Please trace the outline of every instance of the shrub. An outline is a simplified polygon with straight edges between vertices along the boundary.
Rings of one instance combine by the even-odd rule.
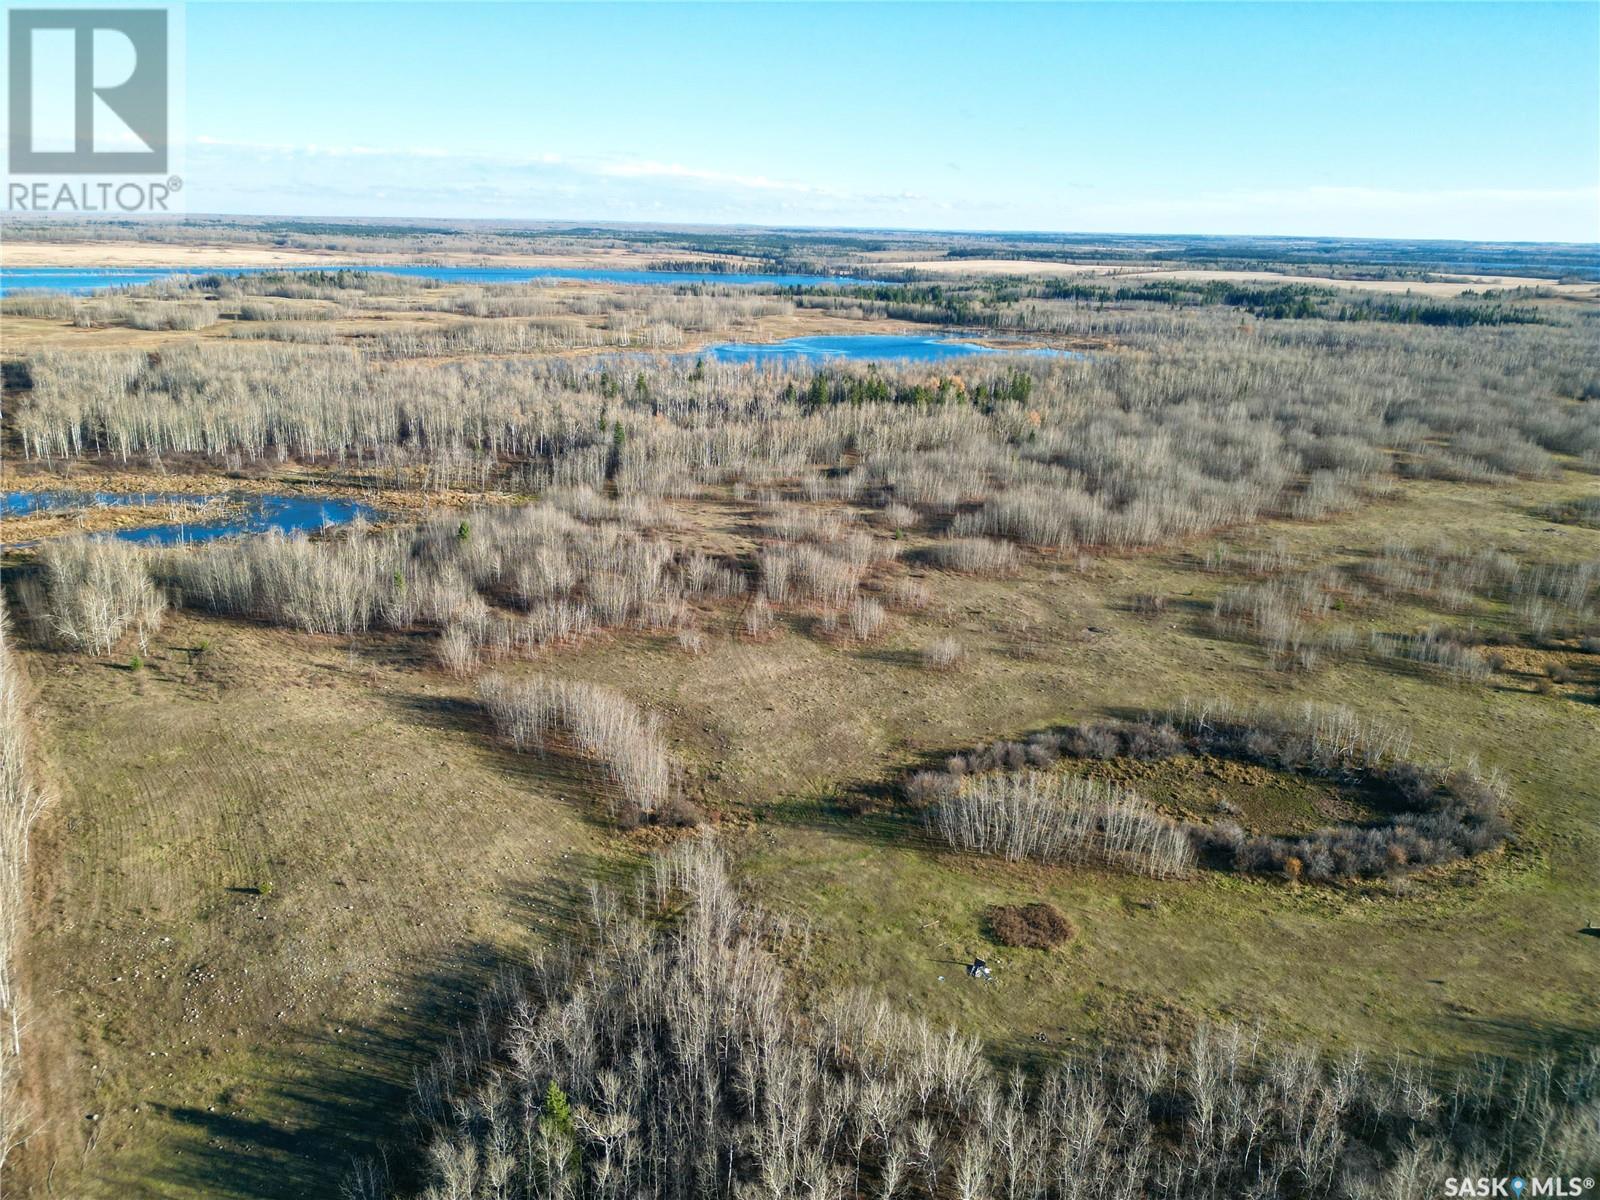
[[[1008,543],[980,537],[964,537],[937,542],[927,549],[926,556],[930,562],[949,570],[972,574],[999,576],[1014,574],[1020,566],[1020,555],[1016,548]]]
[[[21,317],[62,320],[69,319],[73,313],[72,300],[67,296],[46,292],[16,291],[0,299],[0,314]]]
[[[843,608],[850,600],[859,585],[864,570],[861,565],[842,559],[816,547],[802,546],[791,551],[792,572],[801,594],[831,611]]]
[[[1050,903],[1038,902],[1019,906],[993,906],[986,911],[986,918],[992,938],[1004,946],[1048,950],[1072,940],[1077,934],[1076,926],[1058,909]]]
[[[497,728],[520,751],[544,752],[551,735],[561,734],[570,738],[578,748],[598,759],[608,777],[619,786],[623,800],[650,816],[671,799],[672,763],[654,717],[645,714],[618,693],[596,685],[539,677],[519,681],[493,674],[479,684],[480,695]],[[620,808],[614,801],[611,806],[614,813]]]
[[[1029,742],[1041,745],[1048,745],[1058,752],[1072,758],[1101,759],[1128,757],[1149,761],[1169,758],[1184,751],[1183,737],[1171,723],[1145,720],[1112,725],[1068,726],[1056,733],[1035,735]]]
[[[915,528],[920,522],[920,516],[916,510],[907,505],[896,503],[890,503],[872,515],[873,522],[888,529],[899,530]]]
[[[72,537],[45,543],[39,553],[39,578],[22,591],[32,619],[46,642],[99,654],[110,654],[127,629],[134,628],[142,650],[147,644],[149,635],[159,628],[167,605],[165,596],[153,582],[143,553],[127,543],[107,538]]]
[[[1170,758],[1182,752],[1185,748],[1183,738],[1169,722],[1158,724],[1148,721],[1130,723],[1122,730],[1123,752],[1126,756],[1141,760],[1152,761]]]
[[[1586,526],[1593,528],[1600,528],[1600,495],[1591,497],[1581,497],[1566,503],[1552,506],[1544,510],[1544,515],[1555,521]]]
[[[780,549],[768,549],[761,552],[759,559],[763,596],[772,603],[783,604],[790,598],[792,561],[787,552]]]
[[[1072,726],[1064,730],[1061,747],[1063,751],[1072,757],[1088,759],[1110,759],[1120,752],[1121,740],[1117,731],[1107,726]]]
[[[464,625],[452,623],[441,635],[437,649],[437,655],[442,665],[454,675],[463,677],[477,667],[479,660],[476,640],[473,635]]]
[[[747,583],[743,574],[696,550],[681,564],[680,574],[686,589],[691,595],[716,599],[726,599],[740,596],[746,591]]]
[[[919,611],[926,608],[931,602],[932,596],[927,586],[918,579],[905,578],[894,581],[889,585],[886,596],[887,603],[893,608],[903,611]]]
[[[949,670],[959,663],[966,653],[960,642],[952,637],[941,637],[925,645],[922,650],[922,662],[927,669],[940,671]]]
[[[870,641],[882,633],[887,620],[883,607],[874,600],[858,597],[851,605],[848,613],[851,636],[858,641]]]
[[[698,806],[684,797],[674,796],[661,807],[656,814],[657,824],[677,828],[693,828],[699,826],[704,820],[704,814]]]
[[[948,845],[967,852],[998,855],[1010,861],[1029,859],[1047,863],[1098,862],[1160,877],[1185,875],[1194,863],[1194,849],[1186,832],[1148,806],[1137,794],[1096,781],[1027,771],[967,776],[954,794],[934,805],[927,817],[929,828]]]
[[[205,303],[159,303],[133,305],[127,310],[126,319],[133,328],[148,330],[198,330],[214,324],[221,318],[216,305]]]
[[[751,601],[746,610],[742,624],[745,635],[753,639],[763,639],[774,633],[775,621],[771,609],[764,597],[758,596]]]
[[[1376,633],[1372,635],[1373,650],[1383,656],[1391,656],[1436,666],[1458,679],[1466,681],[1481,681],[1488,678],[1494,669],[1488,656],[1476,649],[1462,644],[1431,628],[1417,635],[1393,637]]]
[[[1099,795],[1096,781],[1038,773],[1061,757],[1162,759],[1190,751],[1263,763],[1282,770],[1364,779],[1370,787],[1391,791],[1405,808],[1372,825],[1339,825],[1303,837],[1247,837],[1235,822],[1188,826],[1183,835],[1211,865],[1253,873],[1293,875],[1315,882],[1354,878],[1380,878],[1489,851],[1511,836],[1502,814],[1505,798],[1500,785],[1466,771],[1424,767],[1402,758],[1409,744],[1391,728],[1363,724],[1346,710],[1307,706],[1294,718],[1187,708],[1173,720],[1075,726],[1032,734],[1025,742],[997,741],[947,758],[944,772],[920,772],[906,781],[907,802],[929,809],[930,826],[949,844],[982,852],[1050,861],[1097,857],[1112,861],[1049,801],[1054,797],[1065,807],[1132,798],[1134,809],[1166,821],[1130,794]],[[1117,824],[1138,831],[1118,853],[1135,863],[1148,854],[1166,863],[1167,846],[1155,827],[1133,821]]]
[[[903,791],[908,802],[916,808],[922,809],[954,796],[960,787],[958,777],[948,772],[919,771],[910,775],[903,784]]]

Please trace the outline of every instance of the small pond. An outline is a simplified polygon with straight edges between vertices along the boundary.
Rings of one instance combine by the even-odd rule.
[[[767,364],[808,363],[827,361],[887,361],[928,363],[975,356],[1013,354],[1065,358],[1082,358],[1079,352],[1030,347],[999,348],[953,338],[928,335],[849,335],[799,337],[772,343],[726,343],[711,346],[701,353],[719,362]]]
[[[228,501],[230,512],[219,519],[162,524],[112,531],[108,535],[125,541],[161,545],[203,542],[225,537],[280,531],[284,533],[313,532],[346,524],[358,517],[376,519],[379,512],[357,501],[325,496],[269,495],[243,495],[227,497],[169,493],[91,493],[60,491],[35,492],[13,491],[0,494],[0,518],[87,507],[141,507],[169,505],[192,506],[218,500]]]

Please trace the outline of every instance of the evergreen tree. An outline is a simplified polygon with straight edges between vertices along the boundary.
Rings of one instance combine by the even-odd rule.
[[[545,1136],[564,1150],[568,1167],[574,1174],[581,1170],[581,1152],[575,1123],[568,1097],[552,1078],[545,1095],[540,1120],[541,1129]]]

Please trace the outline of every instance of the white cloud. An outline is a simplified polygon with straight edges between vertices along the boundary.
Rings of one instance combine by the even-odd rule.
[[[1077,184],[1048,195],[1001,186],[984,195],[970,179],[939,196],[913,190],[856,192],[826,183],[656,159],[598,155],[572,159],[546,150],[511,155],[455,152],[431,146],[291,145],[246,142],[205,136],[193,139],[187,170],[190,210],[395,216],[606,219],[717,222],[889,225],[920,227],[1465,239],[1600,241],[1600,189],[1485,185],[1434,189],[1392,189],[1355,185],[1129,194],[1103,180],[1093,187]]]
[[[207,136],[192,140],[188,179],[191,211],[295,211],[295,204],[316,204],[319,212],[365,213],[372,202],[381,201],[382,215],[517,217],[545,216],[677,220],[747,221],[811,219],[843,221],[869,212],[903,220],[908,197],[852,194],[813,183],[649,159],[600,156],[572,159],[547,151],[524,154],[451,153],[430,147],[383,148],[355,145],[292,145],[240,141]]]
[[[759,190],[789,191],[807,194],[817,194],[824,190],[803,183],[771,179],[764,176],[749,176],[687,167],[677,163],[667,164],[651,161],[618,161],[599,164],[593,168],[598,174],[626,178],[659,178],[694,181]]]
[[[1600,240],[1600,187],[1539,188],[1484,186],[1431,189],[1397,189],[1324,185],[1299,188],[1226,190],[1179,197],[1126,196],[1116,201],[1064,206],[1065,213],[1094,228],[1114,228],[1102,222],[1114,218],[1129,232],[1162,231],[1479,240],[1559,240],[1581,242]]]

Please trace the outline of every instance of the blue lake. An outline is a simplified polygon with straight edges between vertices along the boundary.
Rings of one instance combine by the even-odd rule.
[[[720,362],[783,365],[835,360],[846,361],[884,361],[935,362],[974,356],[1021,354],[1050,357],[1081,358],[1081,354],[1072,351],[1024,347],[998,348],[946,337],[915,335],[834,335],[802,337],[771,343],[725,343],[708,347],[701,354]]]
[[[209,500],[227,499],[244,503],[244,508],[218,520],[166,524],[116,531],[109,535],[125,541],[161,545],[204,542],[231,536],[276,532],[317,532],[326,528],[347,524],[358,516],[376,520],[379,512],[359,502],[337,498],[276,495],[224,497],[166,493],[86,493],[54,492],[0,492],[0,517],[28,515],[32,513],[95,505],[112,507],[202,503]]]
[[[573,280],[635,285],[674,285],[697,284],[780,287],[840,286],[876,282],[841,276],[626,270],[575,268],[435,266],[373,266],[330,263],[324,266],[233,268],[10,268],[0,271],[0,296],[20,291],[83,294],[103,289],[136,286],[181,276],[242,275],[276,272],[358,270],[372,273],[420,278],[455,284],[511,284],[545,280]]]

